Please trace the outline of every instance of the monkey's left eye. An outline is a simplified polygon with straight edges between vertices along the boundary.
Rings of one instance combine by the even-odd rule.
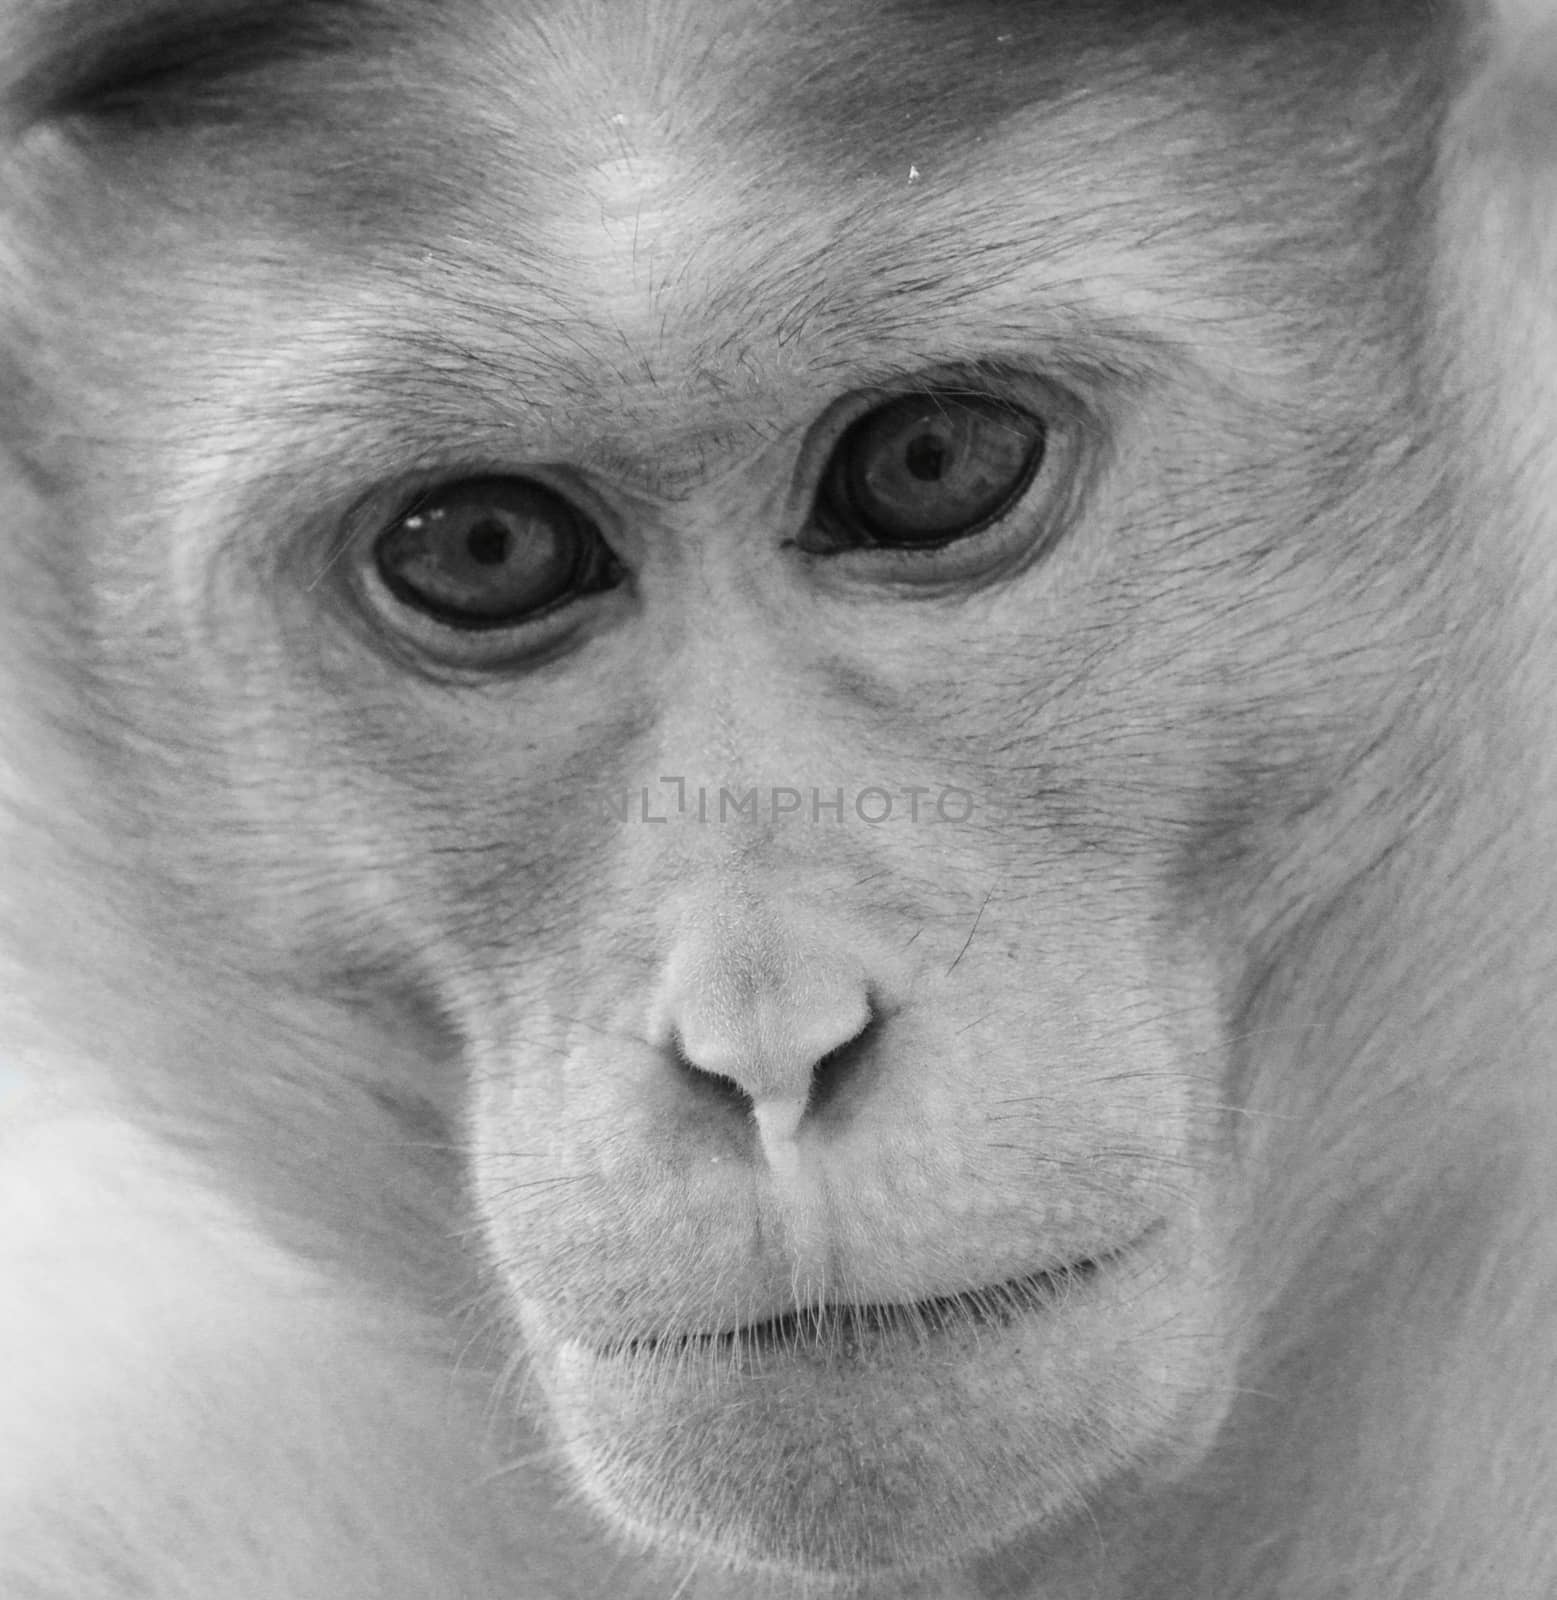
[[[816,502],[816,516],[829,539],[846,538],[851,546],[934,549],[979,531],[998,519],[1027,489],[1045,456],[1046,430],[1042,420],[1013,405],[988,396],[933,393],[898,398],[866,414],[844,433],[826,467]]]
[[[509,628],[560,608],[581,595],[613,587],[622,577],[614,557],[593,523],[550,488],[527,479],[490,477],[467,480],[424,494],[379,537],[373,549],[374,568],[385,589],[397,602],[447,627],[471,632]]]

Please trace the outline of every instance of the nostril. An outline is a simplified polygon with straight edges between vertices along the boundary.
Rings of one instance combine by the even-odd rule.
[[[838,1095],[844,1085],[853,1078],[868,1050],[875,1031],[875,1016],[873,1012],[858,1033],[822,1056],[814,1065],[806,1108],[809,1115],[826,1109]]]
[[[694,1059],[685,1046],[681,1035],[678,1030],[672,1035],[671,1048],[677,1064],[700,1088],[746,1113],[750,1112],[754,1104],[752,1096],[731,1076],[702,1066]]]

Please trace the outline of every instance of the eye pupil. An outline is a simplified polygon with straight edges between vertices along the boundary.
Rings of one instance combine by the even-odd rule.
[[[922,435],[909,443],[905,452],[905,465],[912,476],[922,481],[932,481],[940,479],[943,474],[948,453],[942,442],[930,435]]]
[[[473,561],[481,565],[494,566],[500,565],[508,559],[511,545],[510,533],[507,528],[494,519],[485,519],[473,526],[466,538],[467,553]]]

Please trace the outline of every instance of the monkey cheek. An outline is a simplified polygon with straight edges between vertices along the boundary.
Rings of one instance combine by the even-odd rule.
[[[863,1344],[840,1340],[739,1349],[729,1340],[653,1350],[600,1351],[575,1338],[554,1336],[534,1303],[520,1309],[532,1379],[545,1397],[555,1435],[584,1497],[623,1535],[742,1571],[820,1577],[935,1570],[1035,1534],[1056,1542],[1092,1526],[1092,1503],[1107,1490],[1178,1475],[1208,1450],[1233,1388],[1226,1316],[1200,1244],[1180,1236],[1110,1265],[1099,1280],[1008,1320],[932,1331],[906,1326]]]

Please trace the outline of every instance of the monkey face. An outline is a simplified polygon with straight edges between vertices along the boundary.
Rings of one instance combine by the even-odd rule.
[[[1485,632],[1469,590],[1437,579],[1455,530],[1421,513],[1443,492],[1442,462],[1412,436],[1422,307],[1398,286],[1427,160],[1407,135],[1437,56],[1369,14],[1316,27],[1251,11],[1207,35],[1184,8],[713,4],[365,9],[351,21],[258,22],[223,46],[139,25],[64,85],[37,68],[38,128],[11,153],[8,180],[32,226],[10,245],[9,414],[47,650],[77,673],[81,836],[115,839],[157,894],[125,921],[181,971],[249,975],[362,1022],[331,1089],[430,1127],[452,1153],[423,1229],[469,1241],[513,1408],[541,1417],[573,1480],[617,1530],[750,1569],[822,1577],[932,1567],[1030,1535],[1059,1563],[1099,1516],[1196,1469],[1235,1401],[1259,1322],[1322,1265],[1351,1102],[1334,1085],[1372,1035],[1353,983],[1373,930],[1405,915],[1444,836],[1409,775],[1447,764],[1497,678],[1460,670]],[[232,1093],[306,1101],[307,1086],[245,1085]]]

